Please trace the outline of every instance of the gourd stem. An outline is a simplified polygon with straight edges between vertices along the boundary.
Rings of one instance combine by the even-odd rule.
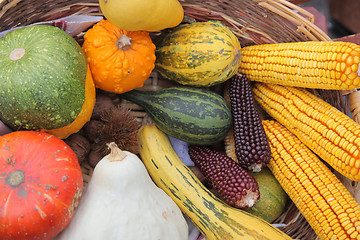
[[[109,147],[111,151],[109,157],[110,161],[122,161],[127,155],[119,148],[118,147],[114,142],[112,142],[108,144],[108,148]]]
[[[120,50],[125,51],[129,49],[131,49],[131,40],[133,40],[129,37],[123,34],[121,35],[120,36],[116,42],[116,45]]]
[[[6,179],[5,179],[7,184],[15,188],[21,185],[25,180],[25,175],[23,171],[21,170],[17,170],[15,171],[10,173]]]
[[[15,61],[20,59],[25,55],[26,51],[24,48],[15,48],[15,49],[11,51],[9,55],[9,59]]]

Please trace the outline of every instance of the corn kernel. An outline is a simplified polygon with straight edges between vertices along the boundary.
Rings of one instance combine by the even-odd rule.
[[[354,80],[358,77],[358,73],[356,72],[350,72],[352,73],[348,74],[348,79],[353,80]],[[352,81],[348,83],[350,84],[348,85],[355,83]]]
[[[357,232],[356,229],[353,229],[355,230],[351,233],[348,234],[350,234],[350,238],[353,239],[357,239],[357,238],[359,234],[358,230]]]

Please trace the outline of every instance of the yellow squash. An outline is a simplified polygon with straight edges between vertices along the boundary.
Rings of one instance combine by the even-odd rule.
[[[291,239],[289,236],[265,221],[253,215],[239,209],[231,207],[216,197],[203,185],[186,165],[182,162],[173,149],[168,137],[154,125],[145,125],[140,128],[138,135],[140,152],[141,158],[151,176],[157,185],[162,189],[172,198],[182,211],[183,213],[187,215],[208,240],[242,240],[240,239],[255,240],[276,240]]]
[[[101,11],[108,20],[121,29],[129,31],[158,31],[179,25],[183,19],[184,13],[182,6],[178,0],[145,0],[147,1],[139,0],[99,0]]]

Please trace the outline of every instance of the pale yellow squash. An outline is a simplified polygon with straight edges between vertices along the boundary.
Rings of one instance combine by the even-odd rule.
[[[149,0],[145,1],[141,0],[99,0],[101,10],[105,17],[113,24],[121,29],[129,31],[150,31],[148,32],[159,31],[168,28],[174,27],[180,24],[183,18],[184,14],[182,6],[178,0]]]

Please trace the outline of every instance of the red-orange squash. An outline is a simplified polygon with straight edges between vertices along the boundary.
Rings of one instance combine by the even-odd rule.
[[[50,134],[44,132],[28,131],[16,131],[0,137],[0,239],[4,240],[25,239],[52,239],[67,226],[76,208],[83,189],[83,180],[81,170],[76,155],[64,141]]]
[[[142,86],[151,73],[155,66],[155,46],[152,41],[148,32],[144,31],[126,31],[117,27],[107,20],[101,20],[85,33],[84,38],[83,49],[87,57],[88,62],[93,78],[96,87],[103,90],[120,94]]]

